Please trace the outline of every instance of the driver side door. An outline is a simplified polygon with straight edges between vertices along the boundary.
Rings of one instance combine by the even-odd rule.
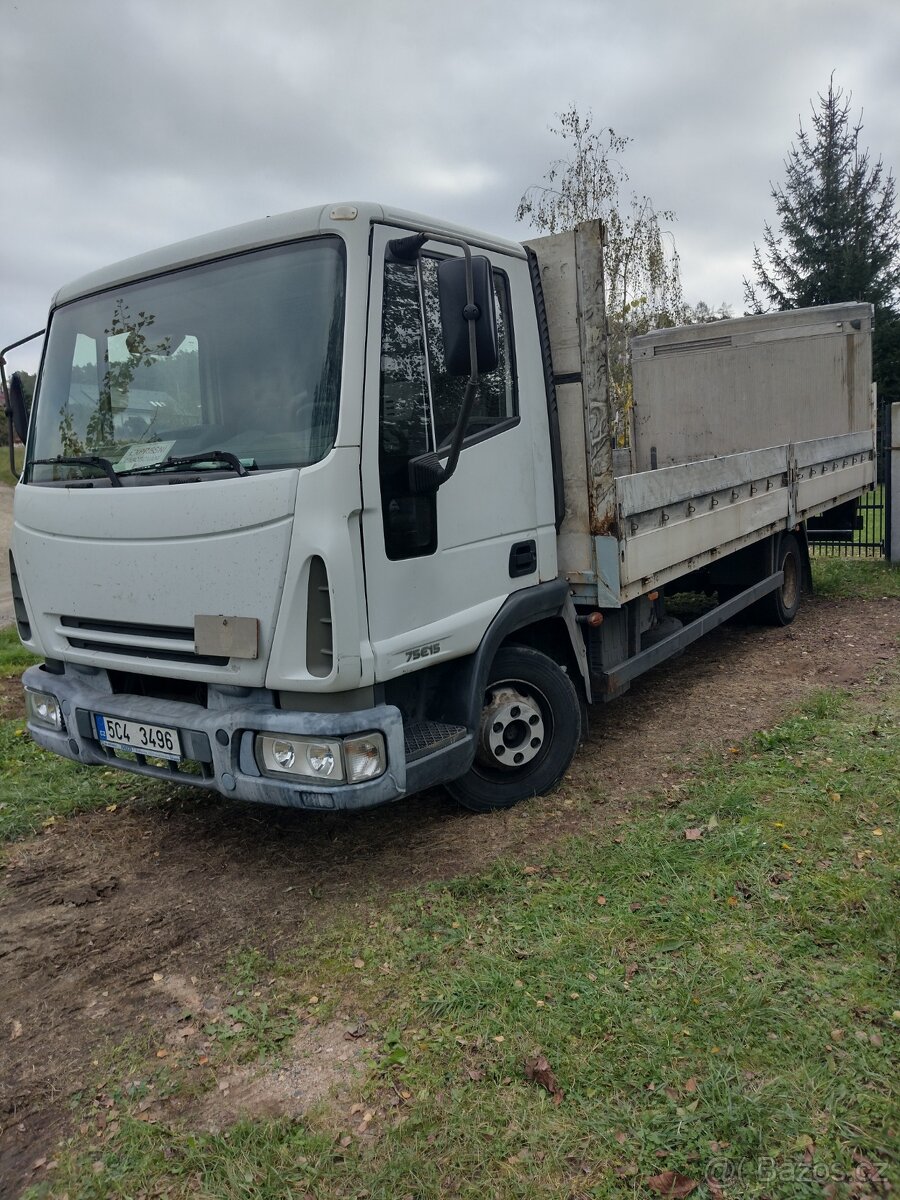
[[[481,378],[456,472],[433,496],[412,494],[408,477],[409,459],[433,449],[448,449],[467,381],[445,371],[437,287],[437,263],[461,251],[435,237],[413,261],[395,257],[389,244],[413,231],[376,226],[373,234],[363,444],[363,530],[369,627],[377,679],[383,681],[416,669],[423,659],[438,660],[457,657],[475,650],[494,616],[512,591],[538,582],[532,433],[519,407],[507,257],[491,253],[501,357],[497,370]]]

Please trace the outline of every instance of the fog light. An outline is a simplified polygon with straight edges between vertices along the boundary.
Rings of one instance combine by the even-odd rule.
[[[358,782],[376,778],[385,772],[386,766],[386,757],[384,739],[380,733],[374,733],[344,741],[344,752],[349,782]]]
[[[35,724],[58,731],[64,730],[64,725],[61,710],[56,697],[50,694],[33,691],[26,689],[26,710],[27,718]]]

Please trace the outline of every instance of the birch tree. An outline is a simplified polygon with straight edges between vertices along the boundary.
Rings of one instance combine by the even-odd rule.
[[[610,127],[595,129],[592,112],[581,113],[574,105],[561,114],[550,131],[562,139],[567,153],[552,163],[541,184],[531,186],[519,201],[515,217],[540,232],[551,234],[572,228],[581,221],[600,218],[605,226],[604,268],[609,339],[609,383],[618,420],[617,440],[624,443],[632,397],[630,338],[654,328],[668,327],[682,322],[687,317],[680,279],[680,264],[673,236],[664,226],[676,219],[672,210],[657,209],[650,198],[628,189],[629,177],[619,159],[633,139],[618,134]]]

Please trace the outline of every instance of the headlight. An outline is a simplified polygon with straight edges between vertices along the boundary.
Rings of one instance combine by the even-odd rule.
[[[368,781],[379,777],[386,769],[386,750],[383,734],[375,732],[342,740],[301,737],[288,734],[258,734],[256,738],[256,753],[258,764],[264,773],[271,776],[294,776],[331,783]]]
[[[26,689],[25,693],[26,701],[26,712],[28,720],[37,725],[54,730],[61,731],[65,728],[60,707],[56,697],[51,694]]]
[[[344,740],[344,749],[348,778],[351,783],[376,778],[385,772],[386,766],[386,756],[383,736],[379,733],[373,733],[361,737]]]
[[[260,767],[267,774],[298,776],[330,782],[340,782],[344,780],[343,756],[340,741],[299,737],[288,735],[261,735],[256,738],[257,755]]]
[[[288,770],[292,769],[296,760],[296,752],[294,747],[290,741],[273,741],[271,748],[271,754],[274,761],[281,769]]]

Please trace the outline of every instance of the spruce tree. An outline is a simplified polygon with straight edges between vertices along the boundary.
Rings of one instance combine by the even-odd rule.
[[[755,245],[753,263],[754,282],[744,279],[745,298],[753,312],[853,301],[871,302],[876,310],[874,373],[881,395],[900,400],[900,221],[897,216],[895,179],[880,157],[873,163],[868,150],[860,147],[862,119],[851,119],[850,97],[834,86],[833,76],[825,96],[820,95],[818,107],[813,106],[811,131],[801,125],[785,164],[785,185],[774,185],[771,192],[778,219],[778,231],[765,224],[762,249]]]

